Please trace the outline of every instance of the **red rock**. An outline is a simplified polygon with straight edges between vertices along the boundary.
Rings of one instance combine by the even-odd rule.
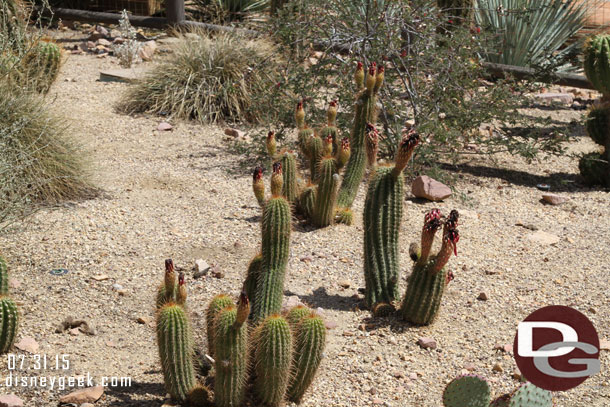
[[[20,398],[13,394],[8,394],[10,395],[4,395],[0,396],[0,407],[22,407],[24,406],[24,402]]]
[[[413,195],[419,198],[424,198],[433,201],[440,201],[451,196],[451,189],[444,184],[429,177],[424,175],[418,177],[413,180],[411,190]]]
[[[157,130],[160,131],[169,131],[173,129],[173,126],[170,124],[166,122],[162,122],[157,126]]]
[[[542,199],[546,202],[552,205],[559,205],[565,202],[570,199],[568,197],[555,194],[542,194]]]
[[[423,338],[419,338],[417,343],[423,348],[426,349],[435,349],[437,348],[437,344],[434,338],[428,337],[421,337]]]
[[[16,345],[15,343],[15,347],[21,350],[31,353],[36,353],[39,349],[39,345],[34,338],[30,337],[23,337]]]
[[[70,404],[70,403],[79,405],[85,403],[92,403],[98,400],[102,395],[104,391],[104,386],[96,386],[92,387],[81,389],[60,397],[60,403]]]

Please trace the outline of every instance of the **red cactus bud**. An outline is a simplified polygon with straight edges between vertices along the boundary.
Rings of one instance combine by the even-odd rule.
[[[350,142],[348,137],[344,137],[341,141],[341,149],[346,150],[350,149]]]
[[[337,107],[337,102],[338,104],[337,100],[332,100],[329,104],[329,106],[333,107]]]
[[[184,285],[185,283],[185,275],[182,271],[181,273],[180,271],[178,279],[179,285]]]
[[[281,175],[282,173],[282,166],[281,162],[278,161],[273,164],[273,174],[276,175]]]
[[[363,69],[363,63],[359,61],[357,63],[357,70],[359,70]]]
[[[459,231],[456,229],[450,228],[447,232],[445,236],[445,239],[451,243],[453,245],[454,251],[455,256],[457,256],[457,243],[459,240]]]
[[[374,62],[373,61],[369,67],[368,75],[375,76],[376,74],[376,63]]]
[[[378,75],[379,73],[383,73],[385,69],[383,65],[380,65],[377,70]]]
[[[405,49],[404,48],[401,52],[400,56],[403,58],[407,56],[407,50]]]
[[[452,270],[448,271],[446,277],[446,282],[445,280],[446,285],[450,283],[451,281],[455,279],[455,277],[452,271],[450,271]]]
[[[442,216],[440,209],[436,208],[434,208],[427,213],[426,213],[424,221],[426,223],[432,220],[437,219],[435,220],[440,220]]]
[[[448,22],[449,24],[453,24],[453,20],[449,19]]]
[[[303,102],[301,101],[299,101],[296,106],[296,109],[297,111],[303,109]]]
[[[173,260],[171,259],[166,259],[165,262],[165,269],[167,273],[170,273],[174,271],[174,267]]]
[[[475,30],[477,34],[480,34],[481,30],[481,27],[475,27]]]
[[[256,167],[253,172],[253,181],[256,182],[262,179],[263,172],[263,168],[261,167]]]
[[[454,209],[450,213],[445,222],[448,228],[449,228],[453,229],[457,227],[459,219],[459,215],[458,211]]]
[[[267,137],[267,139],[270,139],[274,137],[274,133],[273,131],[269,131]]]

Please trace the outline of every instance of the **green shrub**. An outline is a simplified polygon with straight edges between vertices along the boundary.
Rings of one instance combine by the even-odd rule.
[[[87,179],[86,166],[81,152],[66,134],[67,127],[62,120],[52,114],[38,95],[19,91],[0,79],[0,229],[16,219],[32,210],[37,204],[50,203],[93,196],[96,192]]]
[[[146,76],[129,89],[118,106],[119,110],[128,113],[166,113],[173,117],[192,119],[206,123],[245,121],[257,123],[265,106],[254,102],[277,83],[276,49],[268,42],[263,40],[255,40],[227,34],[222,34],[212,38],[200,34],[199,39],[191,40],[183,38],[183,42],[169,58],[150,71]]]
[[[560,0],[479,0],[475,15],[477,23],[485,30],[489,30],[496,37],[485,55],[485,59],[491,62],[550,70],[574,70],[575,66],[568,64],[568,60],[574,57],[582,44],[573,37],[584,27],[586,16],[596,6],[597,0],[579,2]]]
[[[421,171],[426,165],[426,171],[440,162],[457,160],[462,153],[490,155],[499,152],[507,152],[533,160],[540,151],[559,153],[563,152],[562,139],[554,128],[546,128],[543,120],[522,115],[519,108],[528,107],[527,93],[535,90],[535,86],[509,78],[491,83],[483,80],[488,76],[480,57],[490,42],[484,32],[471,31],[468,24],[459,25],[448,32],[438,29],[446,23],[446,16],[428,0],[401,2],[382,0],[327,1],[311,0],[282,8],[275,22],[276,37],[283,45],[282,53],[292,57],[280,86],[262,97],[260,102],[267,106],[265,122],[270,123],[279,141],[292,130],[293,107],[297,101],[304,100],[311,122],[319,122],[324,115],[325,103],[313,104],[310,100],[339,100],[338,128],[347,136],[352,126],[353,72],[358,61],[368,67],[372,61],[385,66],[385,80],[378,97],[380,104],[378,123],[382,128],[380,151],[381,157],[392,157],[407,122],[413,121],[424,138],[410,170]],[[264,134],[260,138],[246,153],[259,154]],[[480,131],[481,125],[494,123],[494,132]],[[517,133],[516,128],[524,128],[525,132]],[[311,49],[321,50],[315,55]]]

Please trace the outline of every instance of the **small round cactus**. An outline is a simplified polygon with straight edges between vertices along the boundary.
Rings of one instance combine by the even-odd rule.
[[[489,407],[491,396],[491,389],[488,382],[484,379],[476,375],[463,375],[450,382],[446,387],[443,394],[443,402],[445,407]]]

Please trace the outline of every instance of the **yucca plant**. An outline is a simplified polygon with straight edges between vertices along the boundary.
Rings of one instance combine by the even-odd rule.
[[[560,0],[478,0],[475,15],[477,24],[495,36],[494,47],[488,50],[485,59],[489,62],[518,66],[556,70],[571,70],[576,68],[567,63],[569,59],[581,45],[580,41],[574,39],[574,35],[583,28],[587,14],[596,5],[597,0],[579,2]]]

